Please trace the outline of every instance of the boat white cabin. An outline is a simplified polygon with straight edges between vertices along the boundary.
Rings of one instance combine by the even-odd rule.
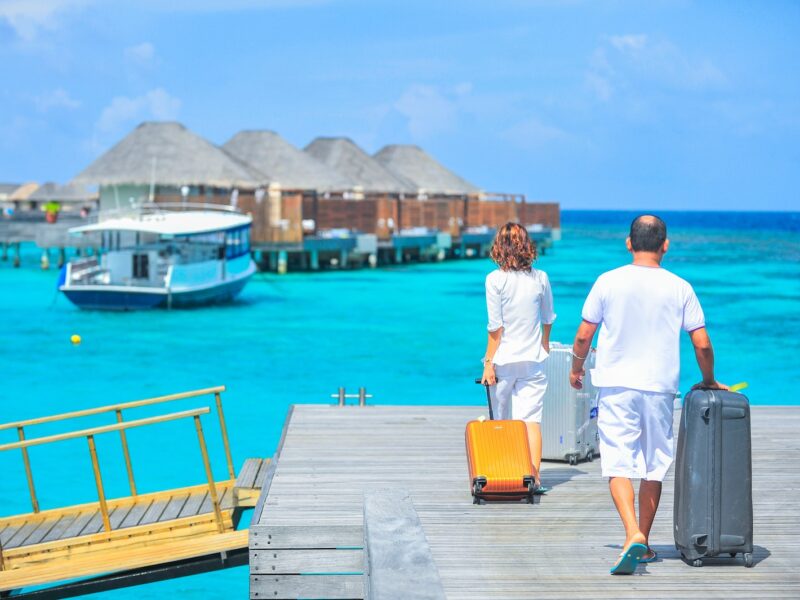
[[[101,214],[99,222],[70,229],[72,234],[100,236],[100,256],[81,258],[68,262],[61,274],[59,288],[73,303],[82,308],[120,310],[129,310],[162,307],[168,308],[203,305],[230,301],[241,291],[256,269],[250,254],[250,238],[252,218],[228,206],[188,204],[148,204],[125,214]]]

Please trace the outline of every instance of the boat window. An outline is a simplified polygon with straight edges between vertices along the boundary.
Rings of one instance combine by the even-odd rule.
[[[149,279],[149,258],[147,254],[133,254],[133,279]]]

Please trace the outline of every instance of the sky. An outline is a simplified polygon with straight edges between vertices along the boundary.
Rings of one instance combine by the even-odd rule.
[[[487,191],[527,194],[530,200],[560,201],[562,208],[609,209],[800,210],[800,2],[780,1],[586,0],[401,1],[353,0],[0,0],[0,182],[68,181],[143,120],[177,120],[218,145],[243,129],[271,129],[301,148],[318,135],[348,136],[371,154],[389,143],[416,143],[453,170]]]

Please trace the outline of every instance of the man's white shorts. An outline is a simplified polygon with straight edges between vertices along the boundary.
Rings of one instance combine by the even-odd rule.
[[[653,481],[663,481],[674,457],[673,426],[674,394],[658,393],[618,387],[600,388],[598,407],[598,424],[602,473],[603,477],[619,477],[643,479]]]
[[[494,415],[495,419],[512,419],[540,423],[542,418],[543,398],[546,390],[547,379],[540,362],[524,361],[495,366],[497,382],[492,395]]]

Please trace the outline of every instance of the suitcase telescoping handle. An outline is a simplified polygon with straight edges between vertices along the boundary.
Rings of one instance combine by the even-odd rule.
[[[487,402],[489,410],[489,416],[490,420],[494,420],[490,391],[490,386],[487,384],[483,384],[482,380],[479,378],[474,380],[476,384],[484,385],[486,392]]]

